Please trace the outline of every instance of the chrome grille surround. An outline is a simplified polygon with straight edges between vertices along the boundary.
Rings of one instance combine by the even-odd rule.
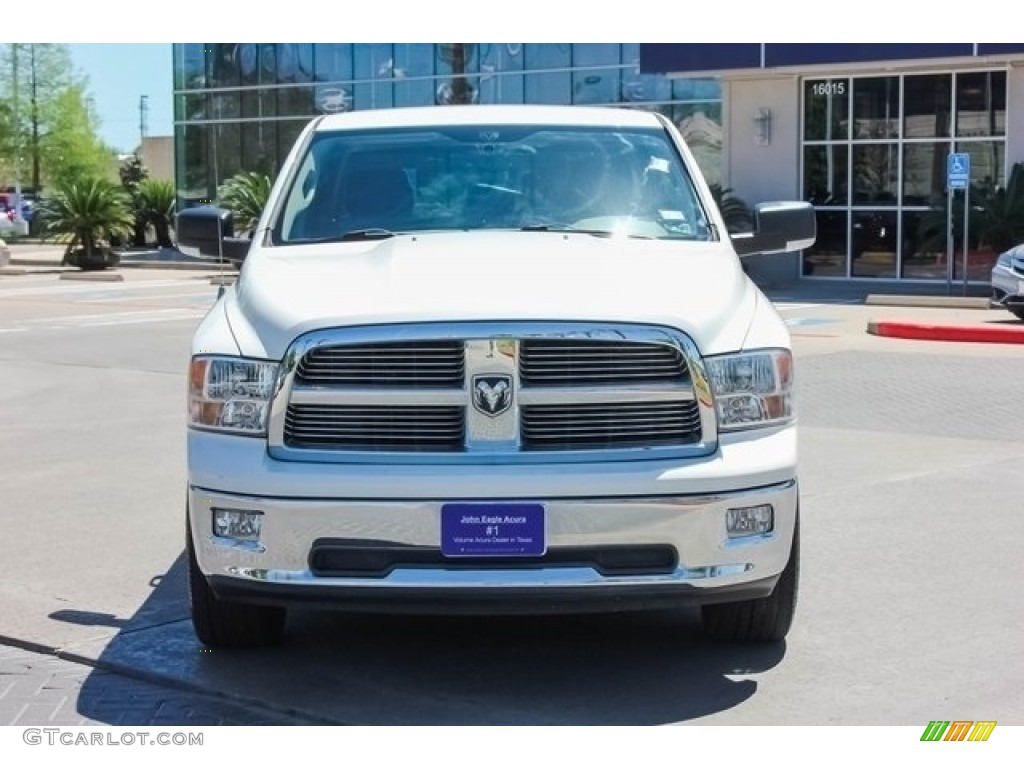
[[[296,339],[288,348],[278,373],[268,427],[268,451],[274,459],[309,462],[436,464],[551,463],[683,458],[708,455],[717,449],[717,422],[705,368],[695,344],[679,330],[658,326],[592,322],[489,322],[427,323],[353,327],[310,332]],[[389,450],[384,444],[368,449],[289,446],[285,439],[289,405],[325,408],[344,406],[378,409],[459,407],[465,409],[465,432],[462,450],[420,450]],[[300,364],[309,352],[348,345],[426,344],[455,341],[465,346],[465,376],[460,386],[322,386],[303,381],[298,374]],[[681,373],[649,380],[575,384],[564,377],[554,385],[522,381],[520,350],[534,342],[581,342],[618,345],[660,345],[670,350],[658,359],[679,361]],[[494,419],[477,411],[471,403],[470,383],[475,375],[508,375],[514,394],[510,408]],[[612,409],[643,434],[645,405],[656,411],[668,409],[675,421],[665,422],[652,439],[608,441],[608,412],[597,418],[595,406]],[[587,440],[558,440],[579,427],[591,433]],[[575,426],[554,415],[561,411],[584,420]],[[536,440],[538,427],[548,439]]]

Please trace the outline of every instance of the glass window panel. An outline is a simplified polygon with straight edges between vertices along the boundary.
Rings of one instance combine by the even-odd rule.
[[[394,106],[420,106],[433,104],[435,83],[429,78],[434,74],[435,53],[433,44],[394,44],[394,62],[393,75],[395,79],[394,92]]]
[[[313,95],[315,112],[321,114],[329,114],[350,111],[354,106],[353,88],[351,84],[343,85],[328,84],[315,86]]]
[[[173,78],[173,85],[176,90],[184,89],[185,77],[185,68],[184,55],[186,44],[177,44],[172,44]]]
[[[709,184],[722,184],[722,152],[723,142],[722,109],[721,102],[709,102],[699,104],[675,105],[668,107],[666,112],[679,130],[695,158],[704,176]]]
[[[259,65],[258,80],[259,84],[275,84],[278,82],[277,75],[277,60],[278,46],[275,44],[261,44],[259,47]]]
[[[565,69],[557,72],[527,74],[525,82],[525,102],[531,103],[571,104],[572,95],[572,78],[568,69],[572,63],[572,45],[565,43],[532,43],[526,44],[525,57],[525,66],[527,70]]]
[[[904,77],[904,137],[911,138],[946,137],[950,136],[951,117],[951,75],[922,75]]]
[[[939,207],[929,211],[908,211],[903,213],[901,277],[909,279],[923,279],[944,280],[947,276],[947,247],[945,233],[946,222],[945,207]]]
[[[578,43],[572,45],[572,67],[592,67],[613,66],[617,67],[620,63],[620,45],[616,43]]]
[[[991,185],[1002,186],[1005,182],[1005,143],[999,139],[995,141],[981,141],[957,142],[956,151],[960,153],[966,153],[971,157],[970,176],[972,185]]]
[[[299,83],[310,82],[313,78],[313,45],[306,43],[275,44],[275,53],[277,69],[277,83]]]
[[[572,66],[572,45],[568,43],[528,43],[525,47],[525,69],[532,70],[558,68],[568,68]]]
[[[445,76],[434,84],[434,101],[438,104],[465,104],[479,102],[479,85],[477,78],[469,76],[477,72],[478,67],[477,58],[479,45],[463,43],[436,44],[436,70],[438,74]]]
[[[179,175],[178,182],[180,186],[178,192],[186,205],[207,203],[211,201],[211,191],[208,178],[209,163],[208,158],[208,125],[185,125],[180,128],[182,151],[180,155],[182,159],[181,164],[182,171]]]
[[[809,140],[844,140],[848,138],[848,118],[850,85],[848,79],[820,79],[804,81],[804,139]]]
[[[211,87],[231,87],[238,86],[241,82],[239,64],[237,58],[238,44],[210,44],[205,47],[210,50],[206,57],[208,80]]]
[[[211,104],[211,116],[213,120],[234,119],[239,118],[241,114],[240,99],[240,94],[237,92],[218,92],[210,94]]]
[[[525,61],[524,45],[520,43],[489,43],[479,45],[480,71],[479,87],[480,91],[479,99],[480,103],[524,103],[524,86],[522,76],[517,74],[502,74],[509,72],[518,72],[523,69]]]
[[[570,71],[537,74],[535,73],[525,75],[525,99],[526,103],[543,104],[571,104],[571,92],[572,88]]]
[[[893,205],[897,203],[897,185],[899,146],[896,142],[886,144],[869,144],[853,145],[853,204]]]
[[[956,78],[957,136],[1005,136],[1006,102],[1006,71],[957,74]]]
[[[288,154],[291,150],[295,142],[307,124],[306,121],[283,121],[278,124],[278,143],[277,168],[281,169]]]
[[[238,44],[236,54],[240,72],[241,83],[248,85],[259,83],[259,53],[260,45],[255,43]]]
[[[573,103],[588,104],[605,104],[618,102],[620,89],[620,71],[618,67],[620,56],[620,44],[572,44],[572,67],[585,69],[573,73]],[[591,69],[603,65],[614,65],[603,69]]]
[[[313,103],[314,93],[311,87],[300,86],[280,88],[277,92],[277,112],[278,116],[295,117],[302,117],[313,116]]]
[[[854,211],[851,215],[851,235],[852,277],[895,278],[897,274],[897,248],[898,244],[897,223],[897,213],[893,211]]]
[[[358,81],[353,90],[355,109],[366,109],[385,108],[393,106],[393,77],[394,71],[393,44],[357,44],[353,45],[354,78]]]
[[[854,139],[882,139],[899,137],[899,77],[881,77],[879,78],[857,78],[853,80],[853,91]]]
[[[435,103],[435,82],[431,79],[416,79],[412,80],[397,80],[394,85],[394,106],[398,107],[413,106],[428,106]]]
[[[353,79],[352,58],[352,44],[314,44],[314,68],[315,80],[323,82],[347,81]]]
[[[274,176],[277,168],[277,123],[268,121],[239,124],[241,125],[242,168],[246,171],[254,171]]]
[[[909,206],[920,206],[929,205],[934,198],[944,196],[946,181],[946,167],[950,146],[948,142],[916,142],[903,144],[903,204]]]
[[[524,79],[522,75],[514,74],[491,74],[485,73],[480,75],[480,103],[523,103],[525,98],[524,91]]]
[[[653,74],[643,74],[627,68],[622,74],[622,100],[628,102],[653,102],[670,101],[672,97],[672,81],[663,75]]]
[[[844,144],[804,146],[804,177],[803,198],[817,206],[847,206],[849,202],[848,163],[848,145]]]
[[[242,166],[241,130],[242,123],[231,123],[217,124],[209,126],[211,144],[210,157],[210,182],[212,190],[217,190],[227,179],[246,169]]]
[[[844,211],[817,211],[817,237],[814,245],[803,252],[803,275],[819,277],[846,277],[847,249],[848,213]]]
[[[679,78],[671,80],[673,100],[693,100],[708,101],[721,99],[721,87],[718,80],[712,79]]]
[[[574,71],[572,76],[573,84],[572,104],[610,104],[619,102],[620,82],[620,72],[616,69],[604,69],[600,70],[592,70]]]
[[[357,83],[352,87],[353,97],[353,108],[357,110],[364,109],[371,109],[388,108],[393,106],[393,81],[388,81],[368,83]]]
[[[205,51],[208,46],[204,44],[182,44],[180,48],[181,52],[181,81],[178,87],[182,89],[202,88],[206,86]]]
[[[208,118],[208,95],[205,93],[187,93],[183,95],[184,113],[185,120],[203,120]]]

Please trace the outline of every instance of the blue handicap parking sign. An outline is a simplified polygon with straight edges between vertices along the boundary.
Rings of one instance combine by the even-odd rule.
[[[969,183],[970,173],[970,155],[963,153],[952,153],[948,155],[947,166],[947,186],[951,189],[965,189]]]

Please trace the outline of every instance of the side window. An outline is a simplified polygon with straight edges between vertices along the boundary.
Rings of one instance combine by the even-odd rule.
[[[317,184],[317,164],[313,152],[311,151],[306,154],[283,210],[281,224],[281,232],[285,240],[303,237],[301,232],[293,232],[297,215],[308,208],[312,200]]]

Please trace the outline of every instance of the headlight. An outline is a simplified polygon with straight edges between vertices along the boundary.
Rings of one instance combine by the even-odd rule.
[[[710,357],[705,360],[719,420],[719,430],[726,431],[765,426],[788,421],[794,417],[793,397],[792,393],[793,379],[792,355],[788,350],[770,349]]]
[[[189,381],[189,402],[190,424],[197,427],[261,436],[266,434],[267,419],[278,368],[277,363],[226,357],[203,357],[192,358]]]

